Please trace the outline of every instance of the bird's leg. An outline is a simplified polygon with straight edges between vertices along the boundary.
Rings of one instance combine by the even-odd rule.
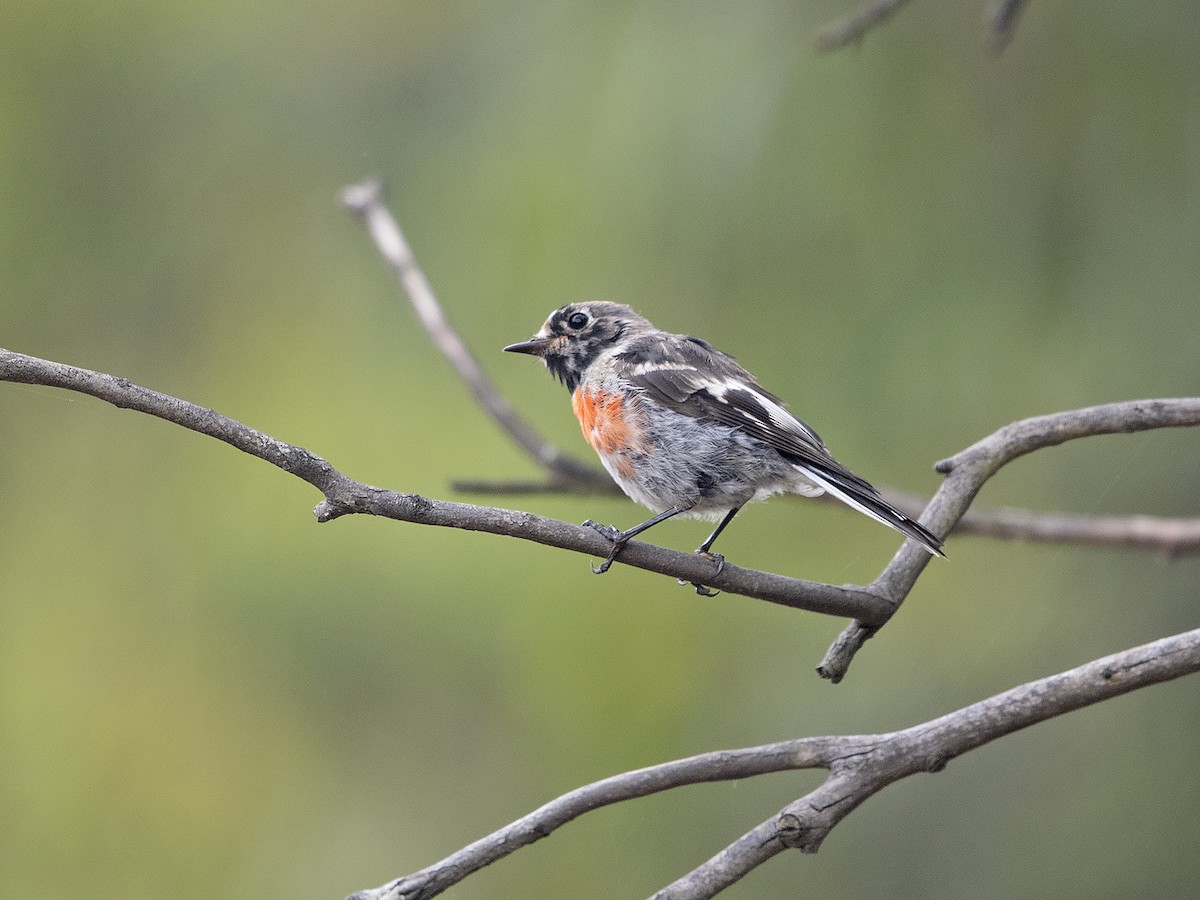
[[[598,566],[591,566],[594,574],[602,574],[608,570],[621,550],[630,539],[655,525],[687,510],[690,506],[677,506],[670,508],[646,521],[624,531],[617,530],[614,526],[597,523],[589,519],[582,524],[592,528],[612,541],[612,547],[605,561]]]
[[[739,511],[741,507],[737,505],[729,511],[695,552],[695,553],[711,560],[717,565],[715,575],[720,575],[724,568],[725,560],[722,555],[710,552],[711,547],[716,539]],[[716,596],[720,591],[714,591],[702,584],[693,582],[692,584],[698,595],[706,597]]]
[[[719,575],[723,568],[724,562],[724,556],[710,552],[712,546],[717,538],[733,519],[740,510],[741,506],[736,506],[729,511],[695,552],[713,560],[718,564],[717,574]]]

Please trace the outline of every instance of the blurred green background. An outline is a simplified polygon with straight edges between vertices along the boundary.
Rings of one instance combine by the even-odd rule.
[[[663,328],[705,335],[736,355],[820,431],[839,458],[879,484],[932,492],[932,463],[1015,418],[1115,400],[1200,391],[1200,23],[1195,4],[1033,3],[1003,57],[985,54],[980,4],[915,3],[858,48],[821,56],[811,40],[854,2],[558,3],[415,2],[281,3],[7,0],[0,8],[0,346],[109,372],[213,408],[317,452],[360,481],[448,498],[451,479],[533,477],[537,472],[480,412],[420,331],[362,230],[336,202],[341,186],[376,173],[448,312],[502,389],[558,444],[585,453],[563,391],[530,360],[500,354],[567,299],[629,301]],[[697,752],[812,734],[892,730],[1135,643],[1196,626],[1197,560],[953,537],[901,613],[835,688],[812,673],[841,622],[730,596],[702,601],[668,579],[622,568],[594,579],[584,557],[496,537],[353,517],[317,527],[314,490],[259,461],[174,426],[63,391],[0,383],[0,894],[37,897],[79,891],[96,898],[337,897],[422,867],[564,791],[600,776]],[[835,831],[818,856],[781,855],[726,896],[879,898],[1196,896],[1200,683],[1185,678],[1019,734],[874,798]],[[459,898],[637,897],[652,893],[818,782],[815,772],[683,790],[593,813],[454,889]],[[1197,514],[1199,434],[1180,432],[1094,439],[1021,460],[985,489],[980,502],[1102,513]],[[743,514],[721,548],[736,563],[837,583],[869,581],[898,545],[895,535],[860,516],[814,503],[776,501]],[[639,521],[643,510],[620,498],[536,497],[485,499],[570,520]],[[706,533],[701,522],[664,524],[654,539],[687,550]]]

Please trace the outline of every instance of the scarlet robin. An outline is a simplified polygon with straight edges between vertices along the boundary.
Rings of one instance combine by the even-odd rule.
[[[871,484],[835,460],[814,430],[792,414],[740,364],[702,339],[661,331],[627,305],[599,301],[568,304],[552,313],[535,337],[503,348],[540,357],[550,372],[570,390],[573,410],[587,439],[614,480],[630,498],[656,512],[653,517],[624,531],[587,521],[613,542],[610,554],[594,572],[606,572],[629,539],[673,516],[705,518],[719,522],[697,551],[723,565],[723,558],[710,552],[714,541],[744,505],[787,491],[811,497],[827,493],[915,541],[931,554],[942,556],[943,541],[887,502]]]

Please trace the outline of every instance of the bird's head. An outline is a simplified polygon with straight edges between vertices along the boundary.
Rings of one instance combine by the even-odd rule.
[[[625,305],[604,301],[571,303],[551,313],[540,330],[529,340],[506,346],[504,351],[524,353],[540,357],[551,373],[573,391],[590,365],[605,353],[618,349],[634,337],[652,329],[650,322]]]

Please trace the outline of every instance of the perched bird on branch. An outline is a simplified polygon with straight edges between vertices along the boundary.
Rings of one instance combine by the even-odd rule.
[[[723,558],[710,552],[714,541],[744,505],[787,491],[811,497],[827,493],[915,541],[930,553],[942,557],[942,540],[885,501],[871,484],[835,460],[815,431],[791,413],[740,364],[702,339],[660,331],[627,305],[599,301],[568,304],[552,313],[534,338],[504,347],[506,351],[536,355],[571,392],[573,410],[587,439],[614,480],[630,498],[656,512],[653,517],[624,531],[587,521],[613,542],[610,554],[594,572],[606,572],[629,539],[674,516],[716,519],[717,526],[696,551],[723,566]]]

